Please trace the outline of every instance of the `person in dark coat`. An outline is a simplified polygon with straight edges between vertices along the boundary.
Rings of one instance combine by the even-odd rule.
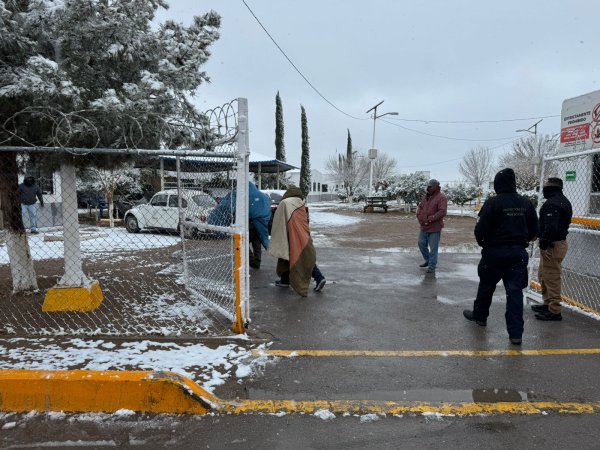
[[[494,181],[494,188],[497,195],[488,199],[480,210],[478,221],[475,228],[475,236],[478,243],[482,248],[481,257],[478,267],[478,273],[480,280],[473,310],[463,310],[463,316],[481,326],[486,326],[493,295],[498,282],[502,279],[506,292],[507,303],[505,317],[507,329],[511,344],[521,345],[523,330],[523,289],[527,286],[528,280],[527,264],[529,259],[526,249],[530,242],[537,238],[539,231],[539,222],[534,208],[530,200],[516,193],[516,180],[514,172],[510,167],[497,172]]]
[[[543,195],[546,200],[540,210],[540,235],[539,239],[540,257],[538,276],[540,281],[544,305],[533,305],[532,310],[536,312],[536,319],[547,321],[562,321],[561,306],[561,280],[562,262],[566,255],[568,248],[566,239],[572,216],[572,206],[570,202],[563,194],[563,181],[559,178],[549,178],[545,183],[543,189]]]
[[[37,209],[36,204],[38,199],[42,208],[44,204],[42,193],[33,176],[26,176],[23,182],[17,187],[19,188],[23,225],[25,226],[28,216],[30,228],[32,234],[38,234],[37,225]]]

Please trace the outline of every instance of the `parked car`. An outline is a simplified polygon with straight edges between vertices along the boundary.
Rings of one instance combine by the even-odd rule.
[[[128,210],[132,209],[139,205],[147,203],[145,196],[141,193],[134,194],[128,194],[119,196],[115,202],[115,208],[118,212],[120,218],[124,217]]]
[[[268,230],[270,236],[271,233],[273,218],[276,210],[284,195],[286,191],[284,190],[262,190],[261,192],[265,193],[270,199],[271,203],[271,217],[268,226]],[[309,217],[309,209],[307,205],[306,207],[307,217]]]
[[[166,190],[155,193],[149,203],[139,205],[127,211],[124,218],[125,226],[128,232],[135,233],[145,229],[152,229],[179,232],[181,226],[178,206],[179,198],[177,190]],[[209,194],[201,191],[183,190],[181,194],[181,206],[183,210],[184,221],[183,234],[190,237],[198,228],[195,224],[206,222],[208,216],[217,203]]]

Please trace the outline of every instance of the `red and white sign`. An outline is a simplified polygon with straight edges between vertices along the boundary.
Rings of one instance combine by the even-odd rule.
[[[588,139],[590,134],[590,124],[586,123],[587,124],[573,126],[564,128],[561,131],[561,135],[560,140],[561,144],[573,142],[580,142]]]
[[[562,151],[585,150],[600,147],[600,91],[596,91],[564,101],[562,106],[561,117],[561,127],[560,146]]]

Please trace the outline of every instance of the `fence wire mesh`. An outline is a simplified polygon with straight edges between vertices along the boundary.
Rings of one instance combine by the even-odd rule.
[[[562,290],[562,303],[573,306],[600,317],[600,266],[598,256],[600,252],[600,149],[595,152],[581,152],[584,154],[565,154],[548,158],[546,177],[554,175],[564,180],[564,194],[571,202],[573,209],[573,216],[567,239],[568,250],[562,264],[561,286]],[[540,257],[539,248],[536,248],[532,257],[530,295],[539,298],[541,294],[538,270]]]
[[[162,336],[181,337],[230,333],[236,310],[236,250],[234,234],[245,235],[246,229],[237,227],[231,193],[236,191],[240,166],[245,160],[238,155],[237,101],[207,113],[216,145],[207,148],[203,157],[200,151],[145,151],[112,168],[99,168],[84,162],[93,159],[96,149],[88,149],[75,156],[73,150],[56,148],[51,151],[0,151],[0,175],[2,179],[0,247],[0,329],[9,334],[28,335]],[[48,156],[62,161],[57,168],[48,163]],[[247,199],[246,188],[237,193]]]

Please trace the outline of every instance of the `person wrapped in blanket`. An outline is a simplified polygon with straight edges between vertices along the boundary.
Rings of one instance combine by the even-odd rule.
[[[270,199],[267,195],[259,191],[257,187],[250,181],[248,194],[249,202],[249,264],[251,268],[259,269],[261,264],[262,246],[267,250],[269,247],[269,240],[268,225],[271,215]],[[212,210],[207,219],[208,225],[229,226],[235,218],[236,190],[233,190],[221,199],[220,203]]]
[[[311,277],[315,279],[316,284],[314,290],[318,292],[322,290],[326,281],[316,264],[316,254],[310,233],[308,217],[304,199],[300,188],[292,187],[286,191],[276,210],[273,220],[269,250],[270,255],[278,258],[276,271],[280,279],[275,282],[277,286],[286,287],[290,286],[301,296],[306,297],[310,283]]]

